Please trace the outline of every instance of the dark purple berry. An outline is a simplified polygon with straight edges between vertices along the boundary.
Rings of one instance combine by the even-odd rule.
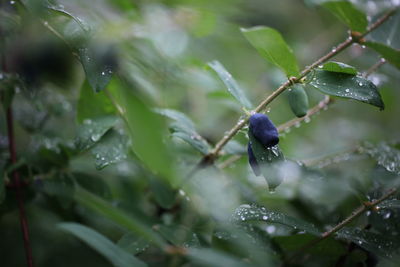
[[[255,175],[258,176],[261,174],[260,169],[253,152],[252,149],[250,142],[248,144],[248,149],[247,147],[248,152],[249,162],[252,169]]]
[[[279,142],[279,137],[277,128],[274,125],[270,119],[266,115],[258,113],[252,115],[249,120],[249,129],[256,139],[260,142],[266,147],[271,147],[277,145]]]

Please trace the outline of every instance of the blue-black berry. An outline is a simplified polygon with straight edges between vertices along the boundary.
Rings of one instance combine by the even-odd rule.
[[[266,148],[274,146],[279,143],[279,135],[277,129],[269,118],[265,114],[256,113],[250,117],[249,122],[249,133],[251,133],[257,141],[258,141]],[[251,142],[249,142],[248,147],[248,151],[249,163],[255,175],[258,176],[261,174],[260,168],[253,151]]]

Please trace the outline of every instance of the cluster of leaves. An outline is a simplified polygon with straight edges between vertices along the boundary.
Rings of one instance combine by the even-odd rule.
[[[354,148],[347,146],[345,154],[322,166],[303,164],[301,157],[291,157],[290,138],[281,136],[281,148],[267,149],[260,144],[253,147],[257,161],[267,164],[261,181],[251,173],[246,157],[246,143],[253,138],[241,131],[228,142],[213,166],[197,169],[195,165],[207,156],[223,131],[224,121],[232,122],[230,114],[254,108],[249,91],[216,59],[204,65],[204,48],[194,56],[186,49],[187,43],[211,37],[224,13],[212,12],[200,3],[187,6],[182,4],[158,5],[121,0],[107,2],[91,16],[88,7],[70,4],[70,8],[48,1],[28,1],[8,1],[0,5],[0,21],[2,68],[0,74],[1,113],[0,154],[0,251],[4,252],[2,261],[6,266],[23,265],[23,247],[20,234],[12,173],[17,171],[23,179],[23,200],[26,206],[34,259],[36,266],[161,266],[276,266],[281,264],[311,266],[393,265],[399,260],[400,208],[396,196],[386,200],[350,224],[317,243],[325,230],[338,223],[362,202],[372,202],[399,183],[400,149],[398,141],[388,142],[385,135],[379,144],[365,143]],[[270,26],[242,28],[243,37],[269,62],[298,84],[287,89],[289,104],[295,115],[307,121],[309,104],[325,95],[354,100],[394,112],[395,103],[386,96],[391,87],[383,91],[348,62],[330,61],[301,73],[295,54],[278,31]],[[348,1],[305,1],[308,5],[322,7],[329,11],[349,28],[351,41],[366,46],[397,68],[400,64],[399,40],[395,33],[400,17],[398,12],[366,37],[369,22],[361,0],[357,6]],[[15,117],[15,136],[6,136],[6,112],[13,109]],[[18,160],[11,163],[7,145],[12,139],[16,141]],[[105,22],[101,17],[114,20],[122,14],[116,23]],[[273,194],[267,191],[282,182]],[[238,161],[225,168],[233,157]],[[317,130],[310,138],[319,139]],[[226,8],[231,2],[221,1]],[[387,5],[378,13],[387,12]]]

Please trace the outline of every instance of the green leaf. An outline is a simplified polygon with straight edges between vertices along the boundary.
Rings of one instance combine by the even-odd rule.
[[[377,42],[393,48],[396,49],[400,49],[400,34],[399,36],[398,31],[400,28],[400,13],[398,9],[397,12],[393,15],[386,21],[373,31],[366,36],[366,37],[368,41]],[[377,19],[376,17],[375,20]]]
[[[288,98],[290,107],[293,113],[298,117],[303,117],[307,115],[309,104],[307,93],[305,91],[304,86],[299,84],[296,84],[290,87],[288,91]]]
[[[378,256],[381,257],[390,259],[398,250],[398,241],[390,238],[390,237],[357,228],[346,227],[335,233],[338,238],[346,240],[352,242]]]
[[[203,266],[226,267],[226,266],[233,267],[248,267],[252,265],[246,263],[235,257],[228,254],[211,249],[204,249],[206,248],[199,249],[191,248],[188,252],[187,256],[195,262]]]
[[[209,150],[210,150],[210,146],[204,138],[202,137],[196,132],[177,123],[174,123],[170,125],[170,129],[172,132],[172,136],[175,137],[182,139],[184,141],[200,152],[204,155],[208,154]]]
[[[113,205],[107,202],[95,195],[87,191],[80,186],[76,186],[75,191],[74,198],[78,203],[95,212],[99,214],[121,226],[131,231],[140,237],[144,238],[151,243],[158,245],[159,247],[163,247],[166,243],[147,226],[136,218],[131,215],[127,214]]]
[[[64,208],[69,208],[73,201],[74,189],[74,185],[73,181],[69,176],[62,174],[57,174],[49,179],[43,179],[42,184],[41,190],[50,196],[55,197],[59,204]]]
[[[203,154],[207,154],[210,148],[208,142],[200,135],[196,131],[195,126],[191,119],[181,112],[175,110],[169,109],[155,109],[155,112],[167,117],[176,121],[170,125],[170,129],[172,133],[172,136],[182,139],[184,141]]]
[[[171,109],[162,109],[158,108],[153,110],[155,111],[155,112],[167,117],[176,121],[181,125],[189,129],[195,130],[195,126],[192,120],[183,113],[179,111]]]
[[[238,207],[235,211],[233,216],[233,220],[240,223],[254,221],[261,221],[271,223],[276,223],[292,227],[296,230],[303,230],[307,232],[316,236],[320,236],[319,230],[313,225],[300,219],[298,219],[280,212],[270,211],[264,207],[255,205],[249,205],[245,204]]]
[[[106,115],[111,115],[116,113],[116,109],[110,100],[105,94],[104,92],[95,93],[91,88],[87,80],[86,79],[80,90],[80,94],[77,106],[77,121],[82,124],[85,119],[91,119]]]
[[[384,104],[378,91],[377,87],[370,81],[361,77],[356,76],[342,73],[331,72],[327,71],[319,70],[315,70],[312,78],[309,84],[326,94],[346,98],[357,100],[366,103],[379,107],[382,111],[384,108]]]
[[[0,204],[4,201],[6,192],[5,189],[4,179],[5,177],[5,172],[3,164],[2,165],[0,161]]]
[[[5,112],[8,109],[12,102],[13,98],[15,94],[15,90],[14,88],[20,83],[17,78],[12,75],[0,71],[0,99],[2,106]]]
[[[263,26],[260,26],[247,29],[240,29],[246,38],[258,51],[264,58],[274,64],[280,68],[285,72],[288,77],[295,76],[299,76],[299,71],[296,59],[290,47],[286,43],[279,32],[274,29],[267,27]]]
[[[137,237],[136,235],[131,233],[127,233],[126,235],[125,233],[117,243],[118,246],[128,252],[134,255],[145,251],[149,246],[149,242],[145,240],[145,239],[141,237]]]
[[[96,169],[100,170],[111,164],[113,164],[127,158],[128,141],[126,136],[121,134],[115,130],[110,130],[102,137],[100,141],[96,143],[96,144],[91,150],[91,154],[94,156]]]
[[[353,31],[359,32],[363,33],[366,29],[368,25],[368,21],[366,15],[361,11],[354,6],[351,2],[347,1],[328,1],[323,3],[321,5],[329,10],[345,24]]]
[[[327,238],[316,244],[308,249],[307,248],[307,252],[316,255],[324,255],[324,257],[329,257],[335,259],[340,256],[347,252],[346,251],[345,247],[338,241],[332,238]],[[317,238],[313,235],[309,234],[295,234],[297,235],[285,236],[277,236],[272,239],[280,246],[283,251],[288,252],[295,252],[311,242]]]
[[[208,63],[208,67],[209,66],[217,73],[219,77],[223,82],[229,91],[243,107],[250,109],[252,109],[252,105],[248,99],[247,98],[244,92],[237,83],[235,79],[232,76],[224,67],[219,61],[214,60],[214,61]]]
[[[104,257],[115,266],[118,267],[146,266],[146,264],[132,255],[125,251],[120,248],[103,235],[92,229],[83,225],[75,223],[62,223],[58,224],[58,228],[71,234],[81,240],[95,250]]]
[[[176,190],[173,189],[170,184],[166,183],[165,181],[160,179],[157,177],[150,176],[149,178],[149,182],[150,188],[154,195],[155,199],[160,206],[165,209],[169,209],[172,208],[175,203],[176,197]]]
[[[400,175],[400,150],[393,147],[384,142],[377,145],[367,143],[363,147],[363,152],[367,154],[375,160],[379,165],[383,167],[388,171],[395,174]]]
[[[329,61],[322,65],[320,68],[322,70],[333,72],[350,74],[351,75],[356,75],[357,73],[357,72],[356,68],[352,66],[341,62]]]
[[[248,133],[249,139],[254,155],[262,173],[268,184],[269,189],[272,193],[278,185],[282,182],[283,178],[280,174],[279,171],[281,164],[285,160],[283,155],[281,151],[277,145],[272,147],[264,147],[253,135],[250,131]]]
[[[374,42],[365,42],[362,44],[374,50],[378,53],[385,59],[397,68],[400,69],[400,51],[380,43]]]
[[[200,247],[200,242],[198,237],[196,233],[193,232],[188,228],[184,226],[180,225],[168,225],[170,226],[162,225],[157,225],[155,228],[163,237],[174,245],[176,246],[191,247]]]
[[[80,26],[83,31],[84,31],[88,34],[90,31],[90,29],[86,22],[80,18],[72,14],[71,12],[67,11],[63,5],[56,5],[48,3],[47,4],[47,8],[50,10],[72,19]]]
[[[399,209],[400,207],[400,200],[388,200],[381,202],[377,207],[377,208],[382,209]]]
[[[110,84],[110,92],[111,92],[117,104],[122,108],[125,121],[127,125],[128,131],[131,137],[132,143],[131,147],[133,151],[144,164],[148,168],[153,172],[159,175],[170,183],[174,184],[176,177],[173,170],[173,157],[168,149],[167,145],[163,139],[163,135],[165,135],[165,125],[163,117],[153,112],[138,96],[134,94],[132,89],[122,82],[116,79]]]
[[[116,68],[117,63],[116,54],[114,50],[111,46],[99,45],[89,45],[91,46],[83,47],[78,49],[78,54],[86,75],[86,77],[90,85],[95,92],[99,92],[103,90],[109,83]]]
[[[112,194],[110,188],[106,182],[105,181],[103,177],[95,176],[86,173],[76,172],[74,173],[73,174],[74,180],[81,186],[85,189],[94,194],[103,198],[110,198]]]
[[[95,144],[100,141],[104,134],[116,124],[118,120],[118,118],[114,116],[104,116],[106,117],[101,117],[94,119],[88,119],[84,120],[83,124],[79,126],[76,138],[75,139],[75,143],[78,149],[85,150],[91,147]]]

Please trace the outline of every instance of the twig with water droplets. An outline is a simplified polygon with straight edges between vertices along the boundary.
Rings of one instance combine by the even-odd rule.
[[[302,247],[293,254],[286,262],[291,264],[297,256],[318,243],[329,237],[338,231],[351,222],[366,211],[369,210],[374,210],[378,204],[395,194],[397,192],[397,188],[392,188],[381,197],[378,199],[372,201],[364,202],[362,206],[359,207],[352,212],[350,216],[349,216],[326,232],[322,233],[320,237],[311,241]]]
[[[260,103],[252,112],[253,113],[260,112],[279,95],[288,88],[294,83],[297,83],[314,69],[321,64],[341,52],[352,44],[359,41],[363,37],[378,27],[394,14],[397,10],[395,8],[384,15],[374,23],[368,27],[368,28],[364,33],[360,35],[360,38],[355,38],[351,37],[351,36],[337,46],[329,52],[304,69],[298,77],[291,77],[271,94]],[[245,126],[248,121],[250,116],[248,114],[244,119],[240,119],[235,126],[228,131],[220,141],[216,144],[214,148],[210,153],[203,157],[198,166],[202,166],[205,164],[209,164],[213,163],[218,156],[224,146],[235,136],[237,132]]]

